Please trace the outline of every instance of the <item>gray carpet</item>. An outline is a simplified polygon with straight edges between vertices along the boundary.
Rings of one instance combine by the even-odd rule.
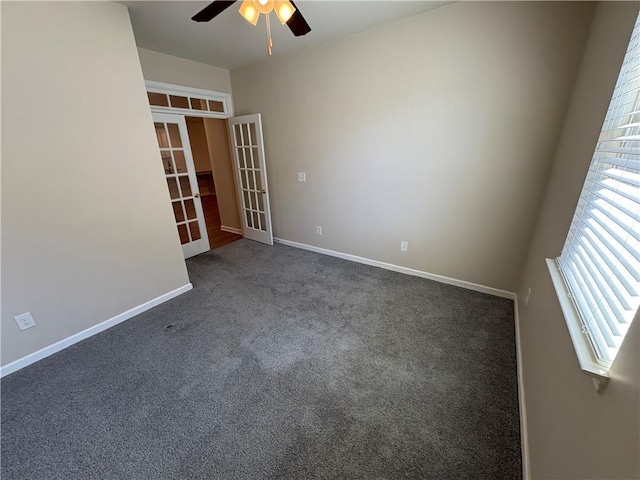
[[[513,306],[512,301],[283,246],[268,247],[245,239],[187,261],[194,290],[3,379],[1,449],[2,479],[385,479],[408,478],[445,479],[521,479],[521,469]]]

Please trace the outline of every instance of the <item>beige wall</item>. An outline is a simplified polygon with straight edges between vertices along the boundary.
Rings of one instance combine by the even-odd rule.
[[[177,288],[189,283],[174,223],[133,36],[126,7],[110,2],[2,2],[2,361],[4,365]],[[12,317],[30,310],[38,325],[21,333]]]
[[[203,119],[198,117],[185,117],[188,131],[189,142],[194,162],[195,170],[197,172],[211,172],[212,170],[206,134]]]
[[[155,81],[215,91],[225,93],[231,93],[230,71],[220,68],[146,49],[138,48],[139,57],[145,79]]]
[[[230,150],[229,142],[227,120],[204,118],[204,124],[216,191],[218,204],[222,226],[238,229],[242,230],[242,225],[240,220],[238,202],[234,177],[233,167]]]
[[[560,254],[591,159],[638,10],[637,2],[604,2],[599,4],[562,132],[549,183],[519,291],[519,312],[532,479],[640,479],[640,361],[639,322],[636,318],[611,369],[612,381],[602,395],[596,395],[589,377],[581,372],[544,259]],[[532,290],[528,306],[523,301],[530,286]]]
[[[262,113],[275,236],[515,292],[559,132],[593,10],[593,4],[544,2],[461,2],[296,52],[230,71],[237,114]],[[297,183],[297,171],[306,171],[307,183]],[[409,241],[409,252],[400,253],[400,240]],[[323,236],[316,236],[316,226],[323,226]]]

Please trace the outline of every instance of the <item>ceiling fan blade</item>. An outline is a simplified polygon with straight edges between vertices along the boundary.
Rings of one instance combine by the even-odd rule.
[[[215,0],[210,4],[195,15],[191,19],[197,22],[207,22],[211,20],[228,8],[236,2],[236,0]]]
[[[295,11],[291,17],[286,23],[287,25],[295,36],[303,36],[310,32],[311,28],[302,15],[298,7],[292,0],[291,3],[295,8]]]

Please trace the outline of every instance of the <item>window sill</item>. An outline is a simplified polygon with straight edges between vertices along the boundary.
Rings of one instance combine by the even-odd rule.
[[[555,260],[547,258],[546,261],[556,293],[558,297],[560,304],[580,366],[583,372],[591,377],[597,393],[602,393],[608,384],[610,379],[608,370],[597,362],[586,337],[582,332],[582,326],[574,305],[570,297],[564,280]]]

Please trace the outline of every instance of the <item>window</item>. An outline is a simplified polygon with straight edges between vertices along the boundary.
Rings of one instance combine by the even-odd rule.
[[[611,364],[640,305],[640,15],[636,22],[604,123],[562,253],[557,262],[578,315],[582,332],[588,340],[597,363],[606,370]]]
[[[153,110],[158,112],[175,113],[179,111],[186,114],[189,113],[193,115],[197,111],[196,116],[202,117],[221,118],[227,118],[232,115],[231,106],[231,97],[229,94],[150,81],[145,81],[149,104]]]

